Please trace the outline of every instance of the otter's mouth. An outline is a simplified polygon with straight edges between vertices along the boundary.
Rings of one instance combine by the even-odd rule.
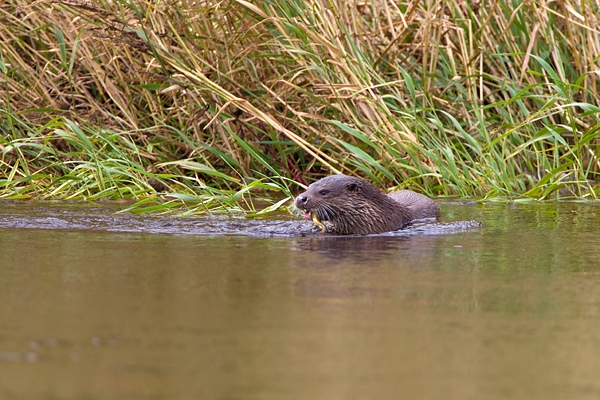
[[[320,229],[321,227],[321,232],[323,233],[327,232],[327,227],[322,223],[320,218],[319,217],[317,212],[313,212],[307,209],[301,211],[303,211],[303,218],[308,220],[312,220]]]

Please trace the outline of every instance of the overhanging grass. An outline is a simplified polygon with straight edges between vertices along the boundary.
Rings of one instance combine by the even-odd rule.
[[[165,210],[255,212],[254,199],[274,190],[289,198],[298,185],[337,171],[361,175],[383,187],[400,186],[433,195],[507,199],[594,198],[598,195],[599,76],[600,32],[595,28],[600,6],[592,2],[530,3],[503,1],[473,7],[470,2],[372,2],[350,5],[345,2],[282,1],[253,4],[245,1],[203,2],[149,2],[129,0],[82,2],[14,0],[0,7],[0,33],[6,40],[0,44],[0,66],[4,94],[0,96],[0,132],[0,197],[48,199],[134,199],[137,211]],[[269,200],[278,208],[282,196]]]

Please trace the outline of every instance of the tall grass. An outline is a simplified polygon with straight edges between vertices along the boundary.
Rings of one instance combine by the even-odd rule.
[[[508,199],[565,197],[594,198],[598,195],[600,112],[598,97],[600,65],[599,1],[528,2],[390,1],[353,2],[326,0],[249,2],[242,0],[209,1],[63,0],[30,2],[13,0],[0,5],[0,73],[2,77],[0,101],[0,197],[50,199],[136,198],[135,209],[145,211],[188,207],[189,212],[255,210],[254,199],[275,191],[289,198],[298,185],[335,172],[361,175],[383,187],[400,186],[433,195]],[[284,203],[279,195],[274,197],[271,210]]]

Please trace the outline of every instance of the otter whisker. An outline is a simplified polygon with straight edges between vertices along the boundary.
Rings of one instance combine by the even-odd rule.
[[[327,214],[325,209],[321,208],[314,210],[314,214],[316,214],[320,221],[325,221],[327,220]]]
[[[330,220],[335,219],[335,215],[336,215],[335,211],[329,205],[325,205],[323,208],[323,212],[327,220]]]

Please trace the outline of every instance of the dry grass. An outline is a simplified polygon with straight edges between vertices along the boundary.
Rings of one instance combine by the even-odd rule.
[[[0,195],[48,198],[90,196],[143,198],[158,188],[173,192],[202,193],[209,189],[238,194],[256,179],[290,195],[289,179],[302,183],[331,172],[359,173],[386,186],[402,184],[435,195],[487,196],[543,198],[571,186],[574,195],[595,197],[599,190],[593,183],[599,168],[597,138],[599,130],[598,85],[600,62],[599,2],[473,2],[307,1],[249,2],[241,0],[209,1],[36,1],[12,0],[0,6],[1,64],[5,94],[0,96],[0,111],[6,115],[0,142]]]

